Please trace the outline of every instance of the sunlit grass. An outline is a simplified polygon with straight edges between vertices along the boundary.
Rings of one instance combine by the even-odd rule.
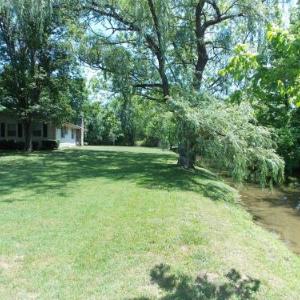
[[[260,288],[256,295],[260,299],[296,299],[300,292],[300,260],[287,250],[285,246],[272,235],[252,223],[250,216],[234,203],[235,191],[220,181],[208,171],[199,169],[195,172],[184,171],[176,167],[176,157],[173,153],[156,149],[117,147],[86,147],[82,149],[74,149],[49,153],[35,153],[28,155],[17,153],[0,155],[0,299],[131,299],[141,297],[158,298],[164,295],[175,296],[174,291],[166,291],[150,280],[151,270],[160,264],[170,265],[172,273],[195,277],[202,272],[213,274],[217,281],[225,281],[223,275],[234,269],[244,276],[250,276],[260,281]]]

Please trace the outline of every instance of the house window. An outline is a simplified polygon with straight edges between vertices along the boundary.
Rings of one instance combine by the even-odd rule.
[[[48,137],[48,125],[44,123],[43,126],[43,137],[46,138]]]
[[[41,124],[35,123],[34,122],[32,132],[34,137],[41,137],[42,135]]]
[[[16,132],[17,134],[16,130],[16,126],[17,128],[16,124],[8,124],[7,127],[7,133],[8,137],[16,137]]]
[[[5,123],[1,123],[0,133],[1,137],[3,137],[4,139],[5,135]]]
[[[62,127],[61,130],[61,138],[65,138],[65,137],[68,133],[68,129],[66,127]]]
[[[18,137],[21,138],[23,137],[23,128],[22,123],[18,123]]]
[[[74,139],[75,135],[75,131],[76,130],[72,129],[72,139]]]

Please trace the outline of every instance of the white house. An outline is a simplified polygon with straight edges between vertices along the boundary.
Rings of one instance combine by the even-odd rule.
[[[33,122],[32,131],[32,141],[37,143],[41,146],[42,141],[49,140],[55,140],[59,142],[59,147],[70,147],[84,144],[83,137],[84,133],[83,122],[82,122],[81,126],[70,123],[65,123],[60,127],[58,127],[51,122]],[[24,131],[23,125],[18,119],[15,114],[4,110],[2,112],[0,109],[0,141],[3,140],[19,142],[25,142]]]

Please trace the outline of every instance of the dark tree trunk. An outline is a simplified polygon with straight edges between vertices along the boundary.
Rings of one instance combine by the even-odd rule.
[[[206,28],[202,21],[202,14],[205,1],[201,0],[197,4],[195,12],[195,33],[196,37],[197,55],[197,61],[195,65],[195,70],[193,82],[193,86],[195,90],[199,90],[200,89],[203,77],[203,73],[207,64],[209,58],[208,55],[205,42],[205,32]]]
[[[27,120],[23,122],[24,128],[25,146],[25,151],[30,152],[32,152],[32,122],[31,120]]]
[[[195,13],[195,29],[197,56],[195,67],[193,82],[193,87],[196,91],[200,90],[203,78],[203,74],[206,66],[209,59],[206,47],[205,38],[205,33],[206,27],[203,18],[203,9],[206,2],[205,0],[199,0],[196,6]],[[195,141],[192,137],[189,140],[183,139],[186,140],[179,145],[179,152],[178,165],[187,169],[194,169],[196,161],[196,156]]]
[[[156,57],[158,61],[158,71],[161,79],[162,85],[163,96],[166,98],[170,95],[170,91],[169,82],[166,72],[166,61],[162,35],[161,28],[159,22],[159,18],[156,12],[154,2],[153,0],[148,0],[148,4],[151,14],[157,39],[157,44],[155,43],[151,37],[147,36],[147,40],[151,50],[154,52]]]
[[[200,89],[203,77],[203,74],[208,61],[208,56],[206,48],[203,42],[198,42],[197,49],[197,57],[198,55],[197,62],[195,68],[195,73],[194,77],[193,86],[195,90],[199,90]]]
[[[178,150],[179,156],[177,164],[182,167],[186,169],[192,169],[195,167],[196,157],[196,153],[193,145],[194,144],[189,141],[186,141],[186,142],[179,145]]]
[[[132,132],[130,135],[129,133],[128,140],[128,145],[130,146],[134,146],[135,142],[134,134]]]

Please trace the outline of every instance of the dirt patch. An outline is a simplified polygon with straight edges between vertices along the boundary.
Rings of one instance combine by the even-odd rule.
[[[15,269],[18,265],[22,262],[23,258],[22,256],[17,256],[12,258],[3,256],[0,256],[0,270],[8,271],[11,270]]]
[[[0,269],[8,270],[11,266],[10,263],[9,263],[6,261],[1,257],[0,258]]]
[[[217,283],[219,281],[220,275],[221,274],[210,272],[201,271],[201,273],[200,271],[197,277],[198,280],[204,279],[209,281],[210,282]]]

